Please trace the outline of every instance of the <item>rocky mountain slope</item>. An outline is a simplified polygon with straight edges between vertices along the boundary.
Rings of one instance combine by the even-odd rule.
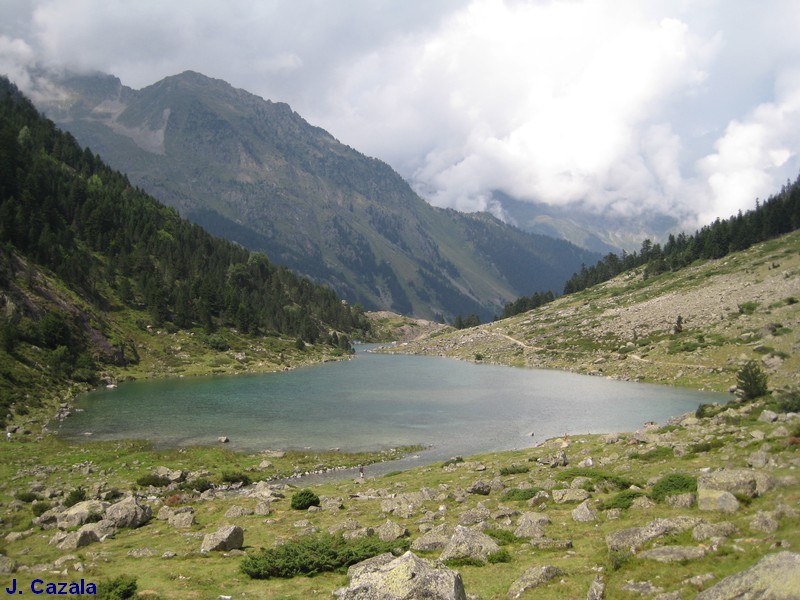
[[[646,278],[644,266],[605,283],[561,298],[534,311],[475,328],[438,334],[395,347],[392,351],[449,356],[519,366],[562,369],[629,380],[656,382],[725,391],[736,381],[735,373],[743,362],[754,358],[764,364],[774,385],[800,384],[800,231],[743,251],[677,271]]]
[[[559,239],[525,233],[486,214],[467,214],[433,208],[421,199],[391,167],[338,142],[327,132],[306,122],[286,104],[268,101],[192,71],[164,79],[142,90],[131,90],[114,77],[101,75],[63,78],[57,83],[64,93],[55,101],[39,103],[39,108],[112,165],[128,174],[133,182],[211,232],[267,254],[274,261],[328,285],[352,303],[361,302],[368,310],[385,309],[426,318],[476,313],[485,321],[501,311],[504,303],[536,291],[561,291],[566,280],[584,264],[593,264],[599,256]]]

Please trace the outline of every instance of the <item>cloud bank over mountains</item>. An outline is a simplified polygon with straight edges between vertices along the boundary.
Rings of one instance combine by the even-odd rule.
[[[0,10],[0,69],[28,93],[55,94],[58,90],[30,70],[31,66],[112,73],[136,89],[190,68],[276,101],[286,101],[309,121],[327,129],[343,142],[389,163],[434,205],[504,214],[495,191],[526,201],[618,214],[621,218],[660,212],[675,216],[691,227],[753,207],[756,197],[767,197],[800,170],[800,4],[792,0],[702,0],[678,2],[663,0],[444,0],[431,3],[390,2],[386,0],[219,2],[193,0],[125,2],[121,0],[6,0]]]

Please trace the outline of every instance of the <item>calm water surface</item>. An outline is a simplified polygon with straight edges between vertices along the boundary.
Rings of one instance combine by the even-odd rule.
[[[62,423],[60,433],[65,438],[115,439],[132,438],[149,440],[161,448],[215,443],[219,435],[229,436],[233,448],[249,451],[296,448],[358,450],[372,450],[411,444],[433,446],[426,456],[430,459],[528,447],[556,435],[636,430],[646,421],[662,422],[675,415],[695,410],[700,403],[728,401],[725,395],[660,386],[620,382],[562,372],[482,365],[442,358],[359,353],[351,360],[321,365],[283,373],[131,382],[114,389],[93,392],[80,399],[76,406],[82,410]]]

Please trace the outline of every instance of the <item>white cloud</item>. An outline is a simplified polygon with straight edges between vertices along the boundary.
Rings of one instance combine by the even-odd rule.
[[[5,0],[0,7],[0,67],[19,83],[50,93],[22,66],[34,63],[110,72],[135,89],[190,68],[277,101],[285,101],[312,123],[325,127],[344,142],[392,164],[433,204],[503,213],[492,197],[497,190],[523,200],[562,205],[573,203],[622,216],[660,211],[696,224],[752,206],[756,196],[765,197],[800,169],[796,65],[800,64],[799,3],[794,0],[694,0],[447,0],[425,3],[378,0],[264,0],[174,0],[168,3],[152,0]]]

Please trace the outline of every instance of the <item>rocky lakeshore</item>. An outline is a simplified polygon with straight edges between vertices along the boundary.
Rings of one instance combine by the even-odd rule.
[[[28,452],[7,453],[7,473],[2,490],[5,532],[0,569],[19,580],[50,573],[102,582],[123,574],[136,575],[139,591],[152,598],[302,598],[335,594],[342,598],[651,598],[660,599],[795,598],[800,585],[800,482],[800,414],[781,412],[772,399],[703,407],[661,426],[651,424],[628,434],[578,436],[549,440],[535,449],[463,458],[378,477],[326,483],[312,488],[320,503],[301,510],[292,507],[298,486],[261,479],[265,457],[250,457],[250,478],[212,469],[192,472],[178,454],[145,457],[166,462],[131,480],[130,458],[106,456],[70,465],[91,450],[61,446],[57,452],[26,443]],[[286,547],[329,534],[348,540],[373,539],[388,543],[392,551],[344,570],[287,578],[252,579],[241,571],[242,562],[266,549]]]

